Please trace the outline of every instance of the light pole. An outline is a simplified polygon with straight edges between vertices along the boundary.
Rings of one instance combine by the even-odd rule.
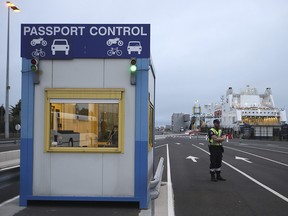
[[[10,27],[10,7],[14,12],[18,12],[21,10],[14,5],[14,4],[9,1],[6,1],[6,4],[8,8],[8,16],[7,33],[7,55],[6,72],[6,92],[5,109],[5,138],[9,138],[9,92],[10,88],[9,83],[9,51]]]

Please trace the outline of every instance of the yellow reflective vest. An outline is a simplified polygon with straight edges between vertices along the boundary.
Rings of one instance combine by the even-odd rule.
[[[213,138],[208,136],[208,140],[210,144],[211,145],[220,146],[223,144],[220,142],[214,142],[214,140],[212,139]],[[209,129],[218,137],[221,137],[222,135],[222,131],[220,128],[218,131],[214,128]]]

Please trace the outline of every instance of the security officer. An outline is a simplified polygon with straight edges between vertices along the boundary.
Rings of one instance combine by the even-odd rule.
[[[216,118],[213,122],[214,126],[209,130],[208,135],[209,146],[210,156],[210,167],[211,181],[215,182],[220,181],[226,181],[220,174],[221,172],[222,154],[224,151],[224,149],[221,142],[225,141],[226,137],[225,135],[220,128],[220,121]]]

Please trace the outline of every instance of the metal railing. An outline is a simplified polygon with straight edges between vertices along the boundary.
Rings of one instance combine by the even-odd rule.
[[[164,168],[164,159],[165,158],[161,157],[158,163],[158,164],[153,180],[150,181],[150,194],[151,200],[157,199],[160,194],[160,189],[162,180],[162,176]]]

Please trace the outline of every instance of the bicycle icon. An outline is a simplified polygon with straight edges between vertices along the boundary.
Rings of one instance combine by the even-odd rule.
[[[42,48],[38,49],[36,49],[32,52],[32,56],[35,57],[40,57],[38,56],[42,57],[45,57],[46,53],[42,50]]]
[[[118,47],[115,48],[111,47],[111,49],[107,51],[107,55],[110,56],[114,55],[121,56],[122,55],[122,51],[118,49]]]

